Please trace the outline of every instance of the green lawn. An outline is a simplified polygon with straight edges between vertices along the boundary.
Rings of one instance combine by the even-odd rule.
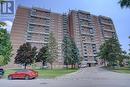
[[[112,71],[120,73],[125,73],[130,74],[130,67],[120,67],[120,68],[112,70]]]
[[[53,78],[67,74],[74,72],[75,72],[79,69],[52,69],[54,70],[46,69],[36,69],[37,72],[38,70],[39,78]],[[6,79],[8,75],[18,70],[19,69],[7,69],[9,70],[5,70],[4,78],[5,77]]]

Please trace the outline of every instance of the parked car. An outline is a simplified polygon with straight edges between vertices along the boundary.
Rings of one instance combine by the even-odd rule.
[[[1,79],[4,74],[4,69],[2,68],[0,68],[0,77]]]
[[[88,66],[84,64],[82,64],[78,67],[82,68],[86,68]]]
[[[38,72],[31,69],[26,69],[22,70],[19,70],[14,73],[13,73],[9,75],[8,76],[9,81],[10,80],[15,79],[26,79],[24,80],[35,79],[37,76],[38,78]]]

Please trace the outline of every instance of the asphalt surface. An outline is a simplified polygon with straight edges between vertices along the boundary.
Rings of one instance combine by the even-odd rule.
[[[92,68],[87,68],[81,69],[78,71],[74,73],[69,74],[61,77],[58,77],[54,79],[43,79],[27,80],[13,80],[1,79],[0,82],[0,87],[130,87],[130,74],[124,74],[113,72],[108,71],[100,68],[98,67],[90,67]]]

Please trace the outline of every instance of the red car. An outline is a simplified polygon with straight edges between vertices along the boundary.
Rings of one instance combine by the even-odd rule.
[[[9,80],[14,79],[23,79],[27,80],[36,78],[37,76],[38,78],[38,72],[31,69],[26,69],[17,71],[16,72],[9,75],[8,74],[8,78]]]

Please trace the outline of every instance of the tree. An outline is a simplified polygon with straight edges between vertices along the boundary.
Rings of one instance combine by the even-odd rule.
[[[46,65],[45,64],[47,63],[47,55],[48,57],[47,52],[48,47],[46,46],[41,48],[36,56],[36,62],[42,62],[42,67]]]
[[[72,47],[71,45],[72,53],[72,61],[71,65],[72,63],[72,68],[75,68],[76,64],[78,65],[80,61],[80,58],[79,51],[74,41],[72,40],[74,39],[71,39],[71,43]]]
[[[104,60],[104,61],[106,65],[106,61],[110,66],[113,66],[118,63],[116,62],[120,60],[121,59],[118,59],[122,57],[118,57],[122,55],[122,51],[120,47],[121,46],[118,41],[117,38],[111,37],[113,38],[109,38],[111,39],[105,41],[100,47],[100,52],[98,54],[99,57]]]
[[[5,0],[0,0],[0,2],[4,1]]]
[[[53,35],[52,31],[49,36],[48,45],[48,47],[47,56],[48,54],[47,58],[47,62],[50,63],[51,67],[52,70],[53,67],[52,66],[54,61],[56,60],[58,56],[58,51],[57,53],[58,49],[58,45],[54,36]]]
[[[24,66],[24,69],[26,69],[26,66],[33,63],[34,59],[35,56],[37,52],[36,53],[37,48],[35,47],[31,47],[31,44],[27,42],[28,43],[25,43],[19,47],[19,49],[17,51],[16,58],[15,56],[15,61],[13,61],[17,64],[20,64]]]
[[[65,64],[68,69],[68,65],[72,64],[70,63],[72,59],[71,54],[72,50],[71,49],[71,41],[69,37],[68,36],[64,36],[62,47],[62,49],[64,60],[64,66]]]
[[[0,27],[6,26],[6,23],[2,22],[0,22]]]
[[[1,66],[8,64],[9,60],[10,62],[10,58],[12,55],[11,51],[12,53],[12,47],[10,39],[9,35],[10,36],[7,31],[8,30],[1,28],[6,25],[5,23],[1,22],[0,23],[0,59],[1,57],[0,62],[1,60],[0,65]]]
[[[3,63],[4,59],[4,56],[2,55],[0,55],[0,66],[4,65],[4,61]]]
[[[68,65],[71,65],[73,69],[74,67],[75,69],[75,65],[78,64],[79,64],[80,58],[78,48],[76,46],[75,42],[72,40],[74,39],[72,39],[68,36],[64,36],[62,47],[63,55],[64,59],[64,63],[67,67],[68,69]]]
[[[130,8],[130,0],[120,0],[119,3],[122,8],[127,7],[125,8]]]

